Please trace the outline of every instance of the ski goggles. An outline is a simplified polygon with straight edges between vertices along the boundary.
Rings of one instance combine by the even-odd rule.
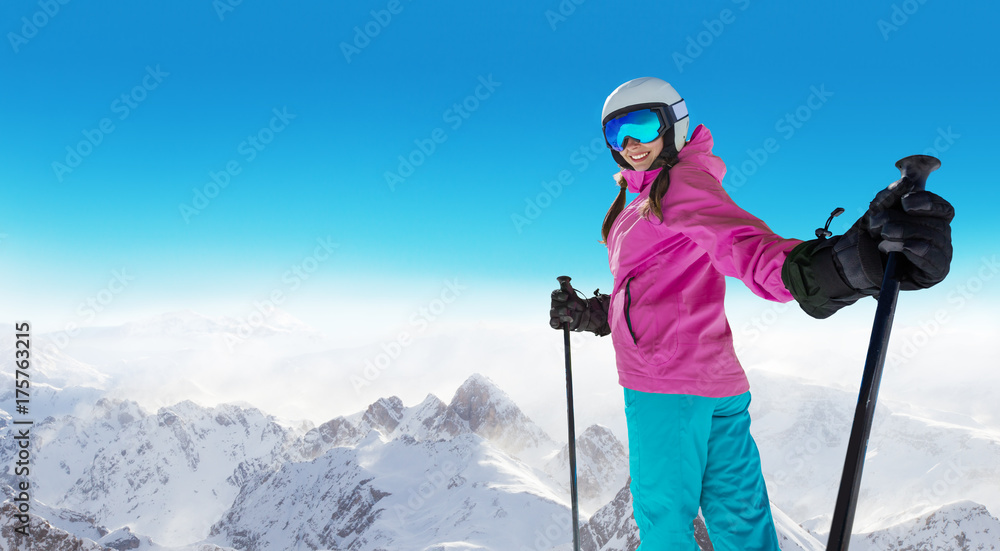
[[[604,135],[607,143],[612,149],[619,152],[623,150],[626,139],[630,137],[643,143],[649,143],[662,136],[664,132],[679,120],[687,116],[686,104],[682,100],[672,105],[655,104],[648,107],[633,108],[629,111],[618,115],[605,122],[603,126]]]

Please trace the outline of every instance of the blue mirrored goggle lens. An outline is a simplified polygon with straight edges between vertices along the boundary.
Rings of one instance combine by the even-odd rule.
[[[609,121],[605,126],[605,136],[609,144],[615,151],[623,151],[626,137],[631,137],[643,143],[647,143],[654,140],[660,135],[663,125],[657,112],[650,109],[643,109],[624,114]]]

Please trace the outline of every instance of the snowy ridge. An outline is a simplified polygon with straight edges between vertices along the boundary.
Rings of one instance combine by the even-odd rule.
[[[456,392],[449,406],[456,416],[467,423],[469,430],[491,441],[501,449],[529,460],[537,457],[556,445],[549,436],[529,419],[506,394],[487,378],[478,374],[474,374],[462,384]]]
[[[621,487],[628,479],[628,454],[626,448],[609,429],[600,425],[592,425],[576,437],[577,471],[578,494],[582,513],[587,515],[613,500]],[[569,493],[569,449],[567,444],[546,462],[544,468],[545,472],[557,482],[565,494]]]
[[[972,425],[921,418],[908,413],[897,413],[895,403],[879,401],[870,437],[855,522],[855,532],[872,532],[903,521],[922,516],[950,502],[969,500],[985,505],[991,511],[1000,510],[1000,436]],[[857,397],[856,392],[849,392],[751,370],[750,375],[755,388],[751,413],[753,420],[751,430],[760,448],[763,469],[770,497],[774,504],[824,540],[829,529]]]
[[[23,525],[17,518],[18,512],[12,501],[5,501],[0,507],[0,551],[20,551],[30,549],[45,549],[49,551],[103,551],[107,549],[91,539],[80,537],[60,528],[56,527],[44,518],[32,513],[28,515],[28,537],[14,531],[16,527]]]
[[[155,549],[199,544],[284,549],[290,540],[270,541],[271,534],[240,529],[242,519],[251,518],[250,526],[271,525],[255,516],[263,510],[279,510],[293,496],[327,496],[337,510],[304,500],[295,519],[301,523],[292,531],[285,522],[277,533],[292,532],[301,548],[358,546],[367,540],[389,542],[406,532],[387,519],[368,523],[383,515],[375,505],[388,496],[398,519],[409,506],[415,517],[432,524],[439,507],[418,507],[414,503],[434,496],[387,490],[404,483],[427,494],[426,482],[440,479],[434,468],[448,470],[466,460],[454,480],[469,480],[474,492],[461,499],[453,534],[443,527],[432,532],[441,536],[437,543],[478,538],[486,543],[492,536],[484,519],[474,529],[462,523],[473,518],[502,518],[509,511],[545,511],[550,525],[554,514],[568,510],[563,497],[554,492],[545,476],[503,449],[515,449],[521,452],[554,452],[557,446],[498,388],[485,377],[473,376],[457,390],[450,406],[431,396],[409,409],[396,397],[379,399],[362,412],[302,430],[285,426],[254,408],[226,405],[208,408],[186,401],[150,413],[131,401],[101,399],[82,411],[50,417],[34,428],[34,470],[48,475],[34,487],[35,510],[75,537],[98,542],[109,537],[128,546]],[[329,492],[317,494],[314,484],[300,485],[303,477],[317,484],[327,481]],[[399,465],[423,468],[401,479]],[[4,465],[11,465],[10,446],[3,446]],[[478,506],[481,513],[470,512],[487,498],[493,509]],[[72,397],[74,393],[54,389],[54,396]],[[389,466],[377,477],[384,453]],[[66,513],[87,521],[65,522]],[[334,532],[342,535],[330,539],[320,534]],[[317,522],[316,512],[326,516],[321,526]],[[10,415],[0,415],[5,426]]]
[[[858,551],[905,551],[916,549],[924,551],[981,550],[997,549],[1000,532],[1000,520],[990,514],[984,506],[968,501],[964,501],[947,505],[928,515],[909,520],[888,528],[866,534],[852,535],[851,549]]]
[[[613,500],[593,514],[580,530],[581,549],[585,551],[634,551],[639,545],[638,529],[634,519],[632,507],[632,497],[627,483],[617,493]]]
[[[46,475],[38,481],[34,496],[40,501],[84,514],[113,529],[126,526],[163,544],[179,545],[205,538],[211,524],[230,504],[244,482],[261,469],[273,468],[297,457],[290,450],[294,435],[257,410],[230,406],[204,408],[190,402],[183,402],[152,414],[141,410],[135,403],[101,400],[85,418],[68,416],[38,424],[35,430],[38,450],[35,454],[35,470]]]
[[[437,397],[430,395],[418,405],[407,408],[398,397],[382,398],[371,404],[365,411],[336,418],[305,434],[306,447],[303,451],[306,456],[315,457],[332,447],[357,445],[372,429],[389,439],[404,436],[420,441],[446,439],[465,434],[477,434],[512,455],[529,460],[547,453],[557,445],[542,429],[533,423],[507,395],[486,377],[474,373],[460,386],[447,406]]]
[[[55,387],[47,383],[35,382],[31,387],[31,409],[33,417],[40,420],[45,418],[76,414],[82,409],[88,409],[104,395],[104,390],[87,386],[74,386],[63,389]],[[5,371],[0,373],[0,388],[9,389],[0,392],[0,409],[7,411],[15,411],[15,385],[13,375]]]
[[[34,343],[31,366],[32,376],[39,383],[43,383],[57,388],[82,387],[104,388],[111,378],[95,365],[78,359],[67,354],[49,336],[39,336]],[[0,357],[15,358],[15,352],[11,343],[0,349]],[[9,399],[7,395],[13,393],[8,390],[14,388],[13,383],[3,386],[4,390],[0,398],[6,407]],[[5,381],[13,381],[14,373],[10,370],[3,370],[1,375]]]
[[[45,475],[33,482],[32,521],[51,549],[135,548],[141,551],[343,549],[352,551],[450,549],[563,551],[571,539],[565,445],[553,441],[486,377],[474,374],[458,388],[448,405],[433,395],[409,408],[397,397],[380,398],[355,414],[338,417],[316,427],[306,423],[284,423],[252,407],[229,405],[205,407],[186,400],[151,412],[130,401],[102,399],[85,408],[87,391],[51,388],[49,402],[54,415],[34,425],[33,471]],[[1000,522],[983,506],[967,500],[944,506],[932,500],[940,494],[991,495],[997,440],[973,427],[925,420],[885,410],[870,460],[878,466],[880,455],[899,463],[892,476],[867,470],[862,499],[884,523],[861,533],[856,522],[853,549],[990,549],[1000,538]],[[756,375],[754,434],[763,453],[773,454],[764,463],[778,535],[785,551],[819,551],[828,523],[822,516],[833,502],[813,506],[814,495],[795,486],[821,476],[826,461],[839,469],[843,451],[835,449],[851,399],[839,391]],[[595,424],[577,435],[580,488],[595,491],[593,514],[582,528],[583,544],[590,551],[631,550],[639,543],[627,484],[625,447],[605,428]],[[908,507],[895,508],[893,499],[922,483],[920,468],[936,482]],[[12,482],[10,430],[3,431],[0,449],[0,480]],[[12,520],[5,517],[0,549],[13,549]],[[695,532],[704,549],[710,549],[705,527],[698,520]],[[976,460],[952,454],[952,449],[977,449]],[[781,499],[793,509],[821,514],[785,515]],[[0,411],[0,427],[9,429],[10,415]]]
[[[521,531],[545,530],[546,526],[566,516],[566,507],[541,482],[510,457],[476,435],[462,435],[447,441],[421,442],[405,437],[385,441],[374,431],[354,448],[335,448],[309,463],[289,463],[253,487],[246,487],[226,514],[213,528],[211,541],[251,551],[270,549],[423,549],[453,541],[479,545],[486,549],[515,549],[524,544]],[[519,528],[505,535],[497,531],[498,524]]]

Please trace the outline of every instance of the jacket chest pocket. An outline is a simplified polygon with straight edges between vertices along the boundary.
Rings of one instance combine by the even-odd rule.
[[[630,315],[631,305],[631,283],[634,278],[630,278],[626,283],[624,298],[625,298],[624,311],[624,316],[633,344],[637,344],[637,338],[632,324]]]
[[[616,309],[620,317],[618,325],[618,344],[635,347],[644,361],[654,365],[664,364],[674,357],[678,348],[679,309],[676,294],[663,287],[662,281],[657,275],[657,270],[653,269],[628,279],[619,296],[621,306]]]

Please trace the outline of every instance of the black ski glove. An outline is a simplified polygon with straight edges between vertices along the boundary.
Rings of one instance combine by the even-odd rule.
[[[935,194],[925,191],[912,191],[912,182],[903,180],[878,193],[866,213],[843,235],[804,242],[791,251],[783,266],[781,279],[806,313],[817,318],[824,318],[865,296],[878,297],[888,251],[897,251],[902,255],[898,267],[901,290],[912,290],[930,287],[943,280],[949,271],[952,254],[950,223],[954,216],[954,209],[947,201]]]
[[[557,288],[551,295],[550,326],[555,329],[561,329],[564,323],[568,323],[570,330],[579,332],[588,331],[600,336],[610,335],[610,328],[608,315],[610,299],[609,295],[599,294],[599,291],[595,291],[595,296],[588,299],[581,298],[576,290],[572,294]]]

